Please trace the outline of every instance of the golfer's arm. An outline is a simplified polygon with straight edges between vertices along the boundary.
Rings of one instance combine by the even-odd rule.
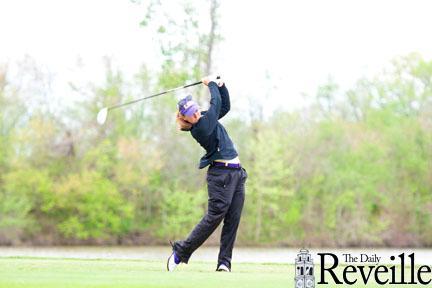
[[[227,90],[225,83],[222,87],[218,87],[221,97],[221,109],[219,115],[219,119],[223,117],[229,112],[230,108],[230,101],[228,89]]]
[[[208,134],[212,133],[217,123],[218,118],[221,111],[221,97],[217,84],[214,82],[210,82],[208,86],[211,95],[210,106],[203,118],[202,125],[202,129],[205,130],[206,134]]]

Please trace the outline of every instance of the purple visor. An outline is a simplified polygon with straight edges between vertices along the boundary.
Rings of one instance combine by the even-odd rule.
[[[185,116],[191,116],[199,110],[199,106],[196,102],[192,100],[192,96],[190,95],[188,95],[188,96],[182,99],[178,102],[178,109],[181,114]]]

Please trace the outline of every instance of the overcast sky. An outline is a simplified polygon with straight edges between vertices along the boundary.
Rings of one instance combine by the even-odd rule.
[[[279,107],[290,108],[304,106],[305,100],[304,94],[313,95],[319,85],[324,83],[330,75],[344,88],[350,87],[358,77],[376,74],[394,57],[417,51],[430,60],[432,56],[432,41],[430,37],[432,1],[369,1],[330,0],[324,1],[267,1],[223,1],[221,9],[221,30],[225,40],[218,48],[217,66],[226,79],[232,95],[238,97],[234,103],[245,104],[250,96],[267,95],[269,103],[267,111]],[[53,90],[68,102],[72,96],[67,85],[67,81],[89,81],[100,82],[103,78],[103,56],[111,56],[128,78],[137,72],[141,63],[152,63],[157,48],[139,24],[145,12],[142,6],[123,0],[26,1],[18,0],[0,0],[0,62],[14,63],[27,55],[33,57],[37,63],[53,75]],[[78,56],[85,67],[80,70],[76,69]]]

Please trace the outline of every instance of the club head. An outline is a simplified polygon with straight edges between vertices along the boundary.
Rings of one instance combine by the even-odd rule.
[[[97,120],[98,124],[103,125],[105,122],[107,117],[108,109],[106,108],[104,108],[100,110],[97,115]]]

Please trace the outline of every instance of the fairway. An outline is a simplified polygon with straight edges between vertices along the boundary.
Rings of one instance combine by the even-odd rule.
[[[215,263],[203,262],[196,262],[180,266],[178,270],[172,273],[165,272],[165,261],[115,260],[100,260],[53,258],[0,258],[0,287],[135,287],[201,287],[205,288],[216,287],[294,287],[294,266],[285,264],[272,264],[268,263],[256,264],[240,263],[233,266],[233,273],[223,273],[215,272]],[[381,286],[374,284],[368,284],[367,287],[397,287],[398,285]],[[339,285],[316,285],[326,287],[342,287]],[[364,285],[357,284],[349,287],[364,287]],[[317,283],[320,275],[315,275]],[[415,287],[409,285],[405,285],[402,287]]]
[[[236,271],[230,274],[216,272],[214,263],[197,262],[180,266],[178,270],[172,273],[166,272],[165,261],[113,260],[90,260],[68,259],[32,258],[0,258],[0,287],[126,287],[246,287],[250,288],[257,287],[285,287],[293,285],[293,266],[277,264],[237,264],[232,268]]]

